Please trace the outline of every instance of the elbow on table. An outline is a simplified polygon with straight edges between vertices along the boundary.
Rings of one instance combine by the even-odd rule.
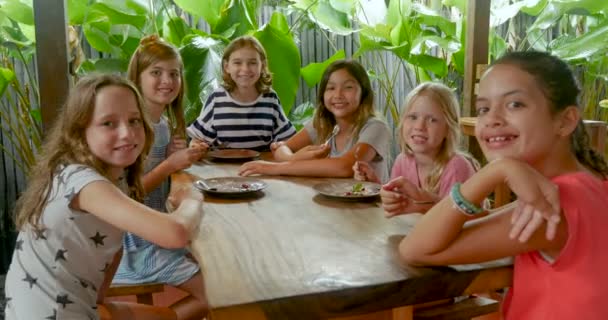
[[[420,250],[410,246],[404,239],[400,244],[398,252],[400,261],[405,264],[411,266],[424,266],[433,265],[432,261],[431,256],[424,253]]]
[[[169,249],[178,249],[186,247],[189,243],[190,238],[189,235],[188,226],[186,226],[184,222],[178,221],[174,221],[168,228],[165,233],[167,236],[164,240],[165,243],[162,244],[163,247]]]

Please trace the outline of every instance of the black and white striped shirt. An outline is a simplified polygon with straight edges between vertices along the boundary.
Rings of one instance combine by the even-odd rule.
[[[199,117],[187,128],[187,132],[190,137],[202,140],[213,145],[221,145],[228,148],[243,148],[266,152],[272,142],[286,140],[295,134],[296,130],[284,113],[277,94],[273,90],[262,94],[253,102],[245,103],[234,100],[224,88],[220,87],[209,96]]]

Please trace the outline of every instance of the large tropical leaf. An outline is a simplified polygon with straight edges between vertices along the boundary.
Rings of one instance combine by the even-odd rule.
[[[559,37],[556,41],[551,44],[551,49],[552,53],[565,60],[571,60],[586,59],[599,53],[604,52],[608,52],[608,20],[603,25],[579,37],[572,37],[565,36]]]
[[[270,22],[260,30],[255,32],[254,35],[263,45],[268,56],[268,60],[269,68],[273,75],[273,88],[278,94],[284,110],[287,115],[294,103],[299,82],[301,61],[299,50],[289,29],[285,16],[279,12],[275,12],[272,16]]]
[[[222,65],[221,60],[222,42],[210,37],[203,37],[199,35],[188,35],[183,40],[184,46],[179,49],[185,66],[184,75],[187,88],[186,89],[185,117],[188,123],[193,121],[200,113],[204,100],[221,82]]]
[[[588,0],[554,0],[549,1],[532,26],[530,26],[529,30],[541,29],[542,30],[552,27],[564,14],[591,15],[595,14],[599,12],[608,10],[608,1]]]
[[[349,35],[354,31],[351,24],[352,16],[333,7],[328,0],[319,0],[316,4],[312,5],[308,11],[308,15],[309,19],[323,29],[338,35]]]
[[[301,74],[306,83],[310,87],[314,87],[318,83],[319,83],[326,68],[333,62],[337,60],[345,58],[345,50],[340,50],[323,62],[317,63],[311,63],[301,69]]]
[[[197,17],[202,17],[210,26],[213,31],[216,27],[221,17],[222,13],[222,9],[227,1],[223,0],[205,0],[204,4],[199,0],[174,0],[175,4],[185,11]]]
[[[109,22],[113,25],[130,25],[135,27],[140,30],[142,30],[146,24],[147,20],[146,14],[139,14],[125,5],[124,1],[119,2],[107,0],[103,2],[98,2],[91,5],[90,9],[106,16]]]
[[[229,6],[222,10],[220,18],[214,28],[212,28],[212,33],[221,34],[236,26],[232,36],[236,37],[247,34],[252,31],[258,29],[258,25],[256,15],[257,9],[251,1],[245,0],[231,0]]]
[[[191,29],[182,18],[178,17],[174,17],[166,21],[166,29],[164,33],[164,38],[171,43],[176,46],[180,46],[183,40],[187,35],[192,34]]]
[[[23,3],[17,0],[4,0],[0,2],[0,10],[2,11],[9,17],[15,21],[25,24],[30,25],[34,25],[33,7]]]

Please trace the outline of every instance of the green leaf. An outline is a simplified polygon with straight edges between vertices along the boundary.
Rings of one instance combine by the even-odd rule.
[[[374,26],[380,24],[385,23],[387,18],[388,11],[387,6],[384,0],[368,0],[364,1],[360,1],[356,9],[356,20],[362,25]]]
[[[400,22],[404,18],[409,17],[412,10],[412,0],[390,0],[388,7],[387,22],[388,25],[394,26]]]
[[[67,0],[66,2],[67,6],[68,22],[71,25],[80,25],[84,23],[86,13],[89,9],[86,1],[78,0]]]
[[[445,38],[438,36],[433,35],[431,36],[423,36],[416,38],[414,43],[412,45],[411,54],[419,54],[423,53],[428,52],[428,49],[432,49],[438,47],[448,52],[456,52],[460,50],[461,46],[459,42],[449,38]]]
[[[599,102],[599,106],[602,108],[607,108],[608,110],[608,99],[603,99],[605,100],[602,100]]]
[[[109,23],[113,25],[119,24],[120,25],[131,25],[142,31],[147,21],[147,16],[139,14],[131,14],[129,9],[125,7],[122,1],[119,6],[107,0],[104,3],[98,2],[92,5],[91,8],[92,11],[96,11],[106,16],[107,16]]]
[[[185,67],[184,74],[186,87],[186,102],[185,107],[186,121],[191,122],[199,115],[203,105],[203,101],[213,90],[219,86],[218,79],[222,79],[222,68],[221,53],[223,42],[210,37],[203,37],[199,35],[188,35],[183,40],[184,46],[180,48],[180,53]]]
[[[332,7],[327,0],[320,0],[316,5],[312,7],[309,13],[309,19],[317,24],[321,28],[338,35],[350,35],[353,31],[351,24],[351,17],[343,12],[337,10]]]
[[[268,57],[268,66],[273,76],[273,88],[279,97],[285,113],[288,114],[294,103],[299,84],[301,60],[299,50],[288,28],[285,16],[279,12],[275,12],[271,18],[271,22],[260,30],[254,33],[254,36],[261,42],[264,47]]]
[[[129,61],[126,59],[102,58],[100,59],[91,59],[87,60],[80,65],[78,72],[81,73],[89,73],[93,72],[110,73],[125,73],[127,70]]]
[[[221,11],[221,16],[215,27],[212,29],[212,33],[221,34],[237,25],[236,29],[233,35],[235,37],[247,34],[254,30],[258,30],[258,25],[256,15],[256,10],[250,0],[231,0],[231,6]]]
[[[447,62],[443,59],[438,58],[433,56],[425,55],[411,55],[408,61],[412,64],[421,68],[427,71],[433,72],[436,77],[441,78],[446,77],[448,70]]]
[[[198,17],[202,17],[210,26],[212,30],[214,30],[219,21],[222,14],[222,9],[226,1],[222,0],[206,0],[203,6],[200,0],[174,0],[175,4],[179,6],[183,10],[193,15]]]
[[[11,70],[6,68],[0,68],[0,97],[2,97],[7,88],[10,83],[16,79],[15,73]]]
[[[165,39],[171,43],[176,46],[180,46],[184,37],[192,33],[191,29],[182,18],[178,17],[174,17],[167,21],[166,26],[168,30],[165,34]]]
[[[307,85],[312,88],[319,83],[326,68],[333,62],[337,60],[345,58],[345,50],[340,50],[323,62],[319,63],[311,63],[301,69],[301,74]]]
[[[564,14],[591,15],[608,10],[608,1],[588,0],[554,0],[548,2],[547,6],[541,12],[533,24],[528,30],[532,30],[539,29],[543,30],[552,27]]]
[[[355,6],[355,2],[357,1],[347,0],[329,0],[331,7],[338,11],[342,12],[348,15],[350,15],[354,12]]]
[[[434,31],[439,36],[444,36],[444,34],[451,37],[457,37],[456,28],[456,23],[451,21],[450,20],[438,15],[431,15],[420,12],[419,11],[415,18],[415,23],[420,24],[420,29],[425,30],[433,30],[437,28],[445,34]]]
[[[575,37],[560,37],[561,41],[557,41],[553,43],[551,52],[557,56],[567,61],[588,58],[601,52],[608,52],[608,21],[601,26],[581,36]]]
[[[33,7],[25,4],[16,0],[10,1],[5,0],[0,2],[0,10],[2,11],[9,17],[15,21],[28,25],[34,25]]]
[[[106,21],[99,21],[92,23],[87,23],[83,25],[83,31],[86,38],[90,45],[97,50],[103,52],[112,52],[114,47],[111,44],[109,39],[110,35],[109,36],[110,24]]]
[[[540,14],[547,4],[549,0],[526,0],[526,5],[520,10],[528,15],[537,16]]]
[[[307,101],[291,109],[291,111],[288,115],[288,117],[292,123],[296,128],[299,131],[309,119],[311,119],[314,113],[315,108],[314,104],[309,101]]]

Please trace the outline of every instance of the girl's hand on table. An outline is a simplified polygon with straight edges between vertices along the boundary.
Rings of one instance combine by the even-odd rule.
[[[169,156],[174,153],[180,150],[186,149],[187,147],[187,143],[185,139],[181,137],[177,136],[173,137],[172,137],[171,141],[168,146],[167,149],[167,156]]]
[[[277,169],[282,163],[271,162],[262,160],[253,161],[244,163],[239,169],[238,174],[240,176],[263,175],[278,175],[279,173]]]
[[[380,193],[382,206],[385,211],[385,216],[389,218],[397,215],[411,213],[423,213],[427,211],[430,205],[435,204],[434,200],[427,199],[428,197],[424,192],[403,177],[397,177],[381,187]],[[422,199],[419,201],[414,199]]]
[[[188,148],[179,150],[170,155],[167,160],[171,165],[173,169],[172,172],[175,172],[189,167],[195,162],[201,159],[204,154],[204,150],[194,147],[190,147]]]
[[[352,168],[354,173],[354,179],[361,181],[369,181],[371,182],[380,183],[380,181],[376,175],[375,172],[368,162],[364,161],[356,161]]]
[[[198,149],[202,151],[204,153],[209,149],[209,145],[204,141],[194,138],[190,141],[190,143],[189,147],[192,148]]]

